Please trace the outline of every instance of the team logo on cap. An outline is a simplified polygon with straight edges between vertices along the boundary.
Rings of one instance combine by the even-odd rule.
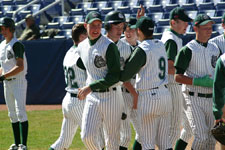
[[[99,15],[96,13],[94,13],[93,12],[92,17],[97,17]]]
[[[204,14],[203,19],[207,20],[208,18],[209,20],[209,16],[205,15]]]
[[[118,16],[119,18],[123,19],[124,17],[122,13],[119,13]]]
[[[11,53],[13,52],[8,51],[7,54],[7,58],[10,59],[14,57],[15,56]]]
[[[211,64],[213,68],[215,68],[218,57],[213,55],[212,54],[211,60]]]
[[[106,66],[106,61],[102,58],[104,57],[96,55],[94,61],[95,66],[98,68],[100,68]]]

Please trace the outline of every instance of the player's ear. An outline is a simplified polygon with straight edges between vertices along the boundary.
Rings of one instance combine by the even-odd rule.
[[[198,31],[198,26],[193,26],[193,28],[195,32]]]
[[[87,23],[84,23],[84,26],[87,31]]]

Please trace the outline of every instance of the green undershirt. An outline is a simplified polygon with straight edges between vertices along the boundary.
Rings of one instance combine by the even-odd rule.
[[[24,50],[25,52],[24,45],[22,43],[18,42],[16,42],[15,44],[14,42],[13,49],[15,56],[15,58],[23,58],[24,56]]]
[[[216,65],[215,72],[215,76],[213,90],[213,112],[216,120],[219,119],[221,119],[223,113],[222,110],[225,103],[225,79],[224,81],[225,75],[225,68],[223,63],[221,59],[222,58],[219,58]]]
[[[129,80],[130,79],[136,74],[137,74],[142,67],[146,64],[146,56],[147,58],[145,51],[139,47],[137,47],[132,54],[130,58],[126,64],[123,71],[121,73],[120,80],[124,82]]]
[[[114,43],[110,43],[106,51],[106,62],[108,70],[108,71],[105,77],[101,79],[97,80],[93,82],[89,85],[92,91],[99,90],[104,90],[108,88],[119,81],[120,73],[120,55],[117,47]],[[89,40],[90,45],[94,45],[101,36],[100,35],[97,39],[93,40]]]

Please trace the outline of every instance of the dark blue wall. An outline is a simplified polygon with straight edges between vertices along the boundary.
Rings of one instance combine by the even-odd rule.
[[[28,82],[27,97],[27,104],[60,104],[65,94],[65,85],[63,69],[63,59],[67,51],[72,45],[72,40],[57,40],[51,39],[53,40],[39,40],[22,42],[25,46],[26,55],[28,64],[28,69],[27,78]],[[1,83],[0,90],[0,104],[5,103],[2,84]]]

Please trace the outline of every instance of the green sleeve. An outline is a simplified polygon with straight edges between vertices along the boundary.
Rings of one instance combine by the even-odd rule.
[[[216,120],[221,118],[223,113],[222,111],[225,101],[225,79],[224,81],[225,75],[225,68],[223,63],[221,59],[219,58],[216,65],[215,72],[215,76],[213,88],[213,112]]]
[[[81,69],[83,70],[87,70],[86,69],[84,65],[82,60],[81,59],[80,57],[77,61],[76,65]]]
[[[176,61],[175,60],[175,58],[177,54],[177,45],[175,41],[171,39],[167,41],[166,41],[165,45],[164,43],[165,46],[168,58],[168,60]]]
[[[146,61],[146,54],[144,50],[139,47],[137,47],[126,64],[125,65],[124,69],[121,73],[120,80],[124,82],[125,81],[129,80],[130,79],[136,74],[138,73],[138,72],[141,68],[141,67],[145,65]]]
[[[176,74],[184,74],[184,73],[188,67],[192,57],[192,52],[188,47],[184,46],[179,52],[175,60],[174,66],[176,69]]]
[[[15,56],[15,58],[23,58],[24,56],[23,57],[24,53],[25,49],[24,50],[24,45],[22,43],[18,42],[17,42],[13,45],[13,49]]]
[[[108,71],[105,77],[90,84],[90,87],[92,90],[93,91],[97,89],[103,90],[110,87],[111,86],[119,81],[120,73],[120,55],[117,46],[113,43],[111,43],[108,47],[107,51],[106,52],[106,62],[108,70]]]

